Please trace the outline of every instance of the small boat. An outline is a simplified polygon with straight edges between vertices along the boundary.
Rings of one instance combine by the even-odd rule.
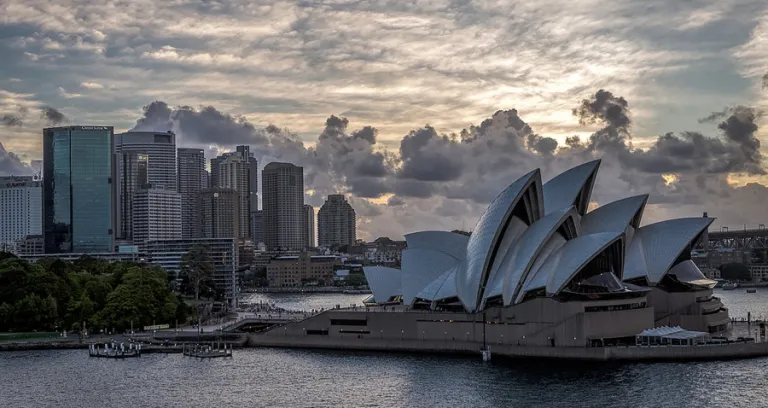
[[[722,288],[724,290],[735,290],[737,287],[738,289],[738,283],[732,282],[728,282],[724,284]]]
[[[746,290],[746,293],[755,293],[758,291],[754,288],[750,288]]]
[[[126,348],[124,343],[119,344],[111,343],[111,348],[109,344],[105,344],[103,349],[99,348],[99,345],[93,344],[89,345],[89,356],[92,357],[106,358],[119,359],[135,357],[141,357],[141,344],[129,344],[128,348]]]

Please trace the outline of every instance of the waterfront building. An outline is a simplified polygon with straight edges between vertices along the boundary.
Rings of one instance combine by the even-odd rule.
[[[267,277],[270,287],[281,287],[318,286],[333,285],[336,268],[342,264],[338,256],[329,255],[314,255],[304,252],[297,255],[279,256],[271,260],[267,267]]]
[[[300,250],[304,248],[305,238],[303,227],[304,210],[303,205],[304,192],[303,168],[290,163],[272,162],[265,166],[262,175],[263,210],[265,243],[268,250]]]
[[[252,242],[257,245],[264,243],[264,234],[263,211],[261,210],[251,212],[251,220]]]
[[[158,188],[145,188],[135,192],[132,209],[133,229],[132,233],[133,243],[141,251],[147,241],[181,239],[182,235],[181,222],[181,195],[175,191]]]
[[[112,252],[115,229],[119,229],[119,213],[116,208],[117,187],[113,153],[114,149],[113,130],[112,126],[70,126],[44,129],[43,140],[43,231],[46,253],[65,253]]]
[[[237,238],[194,238],[192,239],[166,240],[150,241],[146,243],[146,254],[148,262],[161,267],[173,276],[178,277],[181,270],[184,256],[197,245],[205,248],[208,256],[214,266],[213,279],[215,286],[224,293],[225,299],[231,307],[236,307],[237,299],[237,284],[236,273],[238,262]]]
[[[200,224],[200,196],[201,190],[208,188],[207,183],[207,173],[205,170],[205,161],[203,149],[189,148],[179,148],[177,151],[177,158],[178,190],[181,195],[181,214],[182,238],[192,238],[201,237]]]
[[[375,302],[400,308],[404,313],[372,313],[362,318],[356,330],[364,338],[375,332],[382,338],[477,341],[529,346],[570,347],[636,343],[639,335],[659,326],[676,326],[695,331],[684,335],[700,336],[725,330],[729,327],[728,311],[712,292],[715,282],[706,278],[691,260],[691,250],[713,219],[701,217],[676,219],[640,226],[648,195],[636,196],[605,204],[587,213],[592,189],[600,162],[594,161],[576,167],[542,184],[538,169],[528,173],[509,186],[493,200],[469,236],[445,231],[414,232],[406,235],[407,249],[403,252],[401,269],[376,266],[363,268]],[[334,320],[359,318],[351,313],[338,313],[302,322],[302,332],[323,328],[325,334],[343,337],[347,327],[334,327]],[[433,310],[430,319],[407,311]],[[284,335],[298,334],[298,326],[284,329]]]
[[[235,189],[221,188],[212,188],[203,190],[200,195],[200,213],[201,237],[206,238],[240,238],[240,228],[241,224],[239,220],[241,212],[239,207],[242,202],[239,194]]]
[[[115,135],[115,150],[121,158],[123,153],[132,152],[146,155],[148,161],[147,182],[155,188],[163,188],[167,190],[177,191],[176,139],[174,132],[140,132],[131,131]]]
[[[42,235],[42,182],[30,176],[7,176],[0,178],[0,248],[15,246],[18,241],[22,240],[29,235]]]
[[[354,210],[343,194],[331,194],[327,199],[318,212],[318,227],[319,245],[327,247],[334,245],[353,245],[356,241],[356,215]]]
[[[304,209],[303,228],[306,241],[304,246],[307,248],[312,248],[316,247],[316,242],[315,238],[316,234],[315,223],[315,215],[314,208],[308,204],[304,204]]]
[[[20,258],[30,262],[36,262],[43,259],[58,259],[62,261],[74,261],[84,257],[86,257],[103,260],[110,262],[133,262],[137,263],[142,262],[146,259],[143,253],[137,252],[106,252],[84,253],[69,253],[47,254],[19,255]]]

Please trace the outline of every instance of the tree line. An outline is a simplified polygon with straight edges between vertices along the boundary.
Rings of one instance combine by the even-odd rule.
[[[0,252],[0,331],[79,331],[85,327],[89,331],[127,331],[132,327],[137,330],[145,326],[155,324],[184,324],[196,311],[185,302],[182,293],[192,296],[214,298],[218,296],[211,279],[213,267],[204,248],[196,248],[185,256],[179,285],[175,278],[156,266],[127,262],[112,262],[86,257],[73,261],[64,261],[54,258],[43,258],[34,263],[18,258],[11,254]]]

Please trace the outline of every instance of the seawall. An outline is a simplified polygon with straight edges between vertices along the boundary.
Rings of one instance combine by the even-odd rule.
[[[768,342],[761,343],[732,343],[724,345],[672,346],[588,347],[552,347],[522,346],[498,344],[491,345],[492,355],[516,358],[536,358],[599,361],[676,361],[750,358],[768,356]],[[479,355],[483,343],[459,341],[401,340],[366,338],[322,338],[314,336],[268,336],[256,334],[248,336],[247,347],[266,347],[374,351],[406,352],[417,353],[434,353],[454,355]]]

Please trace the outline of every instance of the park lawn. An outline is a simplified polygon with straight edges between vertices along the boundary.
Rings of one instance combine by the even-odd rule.
[[[55,338],[60,336],[60,333],[54,332],[20,332],[18,333],[10,332],[8,333],[0,333],[0,342],[7,341],[31,340],[36,339],[42,339]]]

